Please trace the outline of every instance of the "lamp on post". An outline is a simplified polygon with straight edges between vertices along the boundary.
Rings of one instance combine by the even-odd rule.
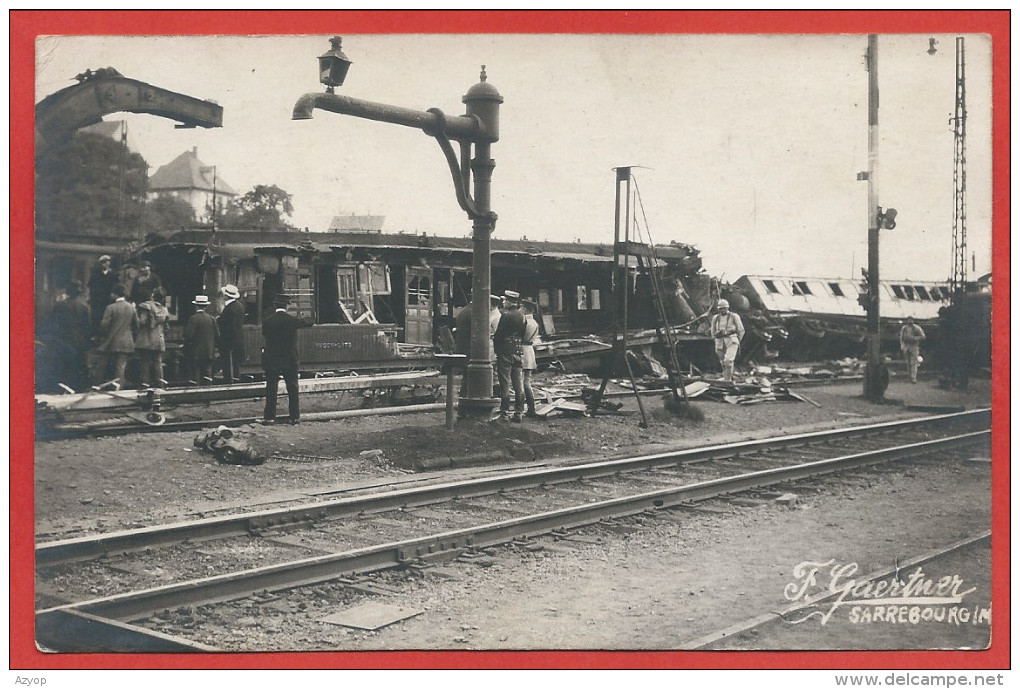
[[[335,36],[330,39],[331,50],[318,57],[319,67],[319,81],[327,87],[326,93],[334,93],[335,88],[341,86],[344,82],[351,63],[341,49],[341,36]]]
[[[462,416],[487,415],[499,403],[492,396],[491,342],[489,338],[489,300],[491,292],[491,265],[490,242],[497,216],[490,208],[492,172],[496,163],[490,158],[490,146],[499,139],[499,107],[503,100],[496,88],[488,83],[484,65],[479,80],[462,99],[467,113],[458,117],[448,117],[438,108],[420,111],[357,99],[335,94],[334,89],[342,84],[351,63],[340,50],[340,36],[331,38],[331,50],[319,57],[320,81],[327,86],[326,93],[307,93],[294,104],[292,120],[311,119],[316,108],[340,114],[416,128],[436,139],[447,161],[458,203],[472,221],[473,235],[471,337],[466,393],[459,402]],[[459,144],[459,158],[451,142]]]

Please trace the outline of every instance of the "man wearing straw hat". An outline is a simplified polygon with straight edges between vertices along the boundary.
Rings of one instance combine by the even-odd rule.
[[[184,333],[184,351],[194,376],[194,381],[200,385],[212,383],[212,363],[215,357],[215,346],[218,332],[215,318],[206,311],[210,305],[210,301],[207,295],[197,295],[192,302],[195,307],[195,312],[188,321]]]
[[[240,366],[245,357],[243,333],[243,325],[245,314],[244,306],[240,300],[240,294],[238,288],[231,284],[226,284],[221,291],[225,304],[217,322],[220,338],[219,345],[224,382],[229,384],[240,379]]]

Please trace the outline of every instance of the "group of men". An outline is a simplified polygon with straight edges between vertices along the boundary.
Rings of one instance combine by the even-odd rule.
[[[89,276],[87,304],[79,281],[70,281],[56,298],[51,312],[40,329],[48,371],[45,385],[75,390],[89,386],[125,387],[128,360],[135,356],[138,362],[138,384],[143,387],[159,387],[166,384],[163,361],[166,348],[166,333],[171,317],[161,279],[153,271],[150,261],[143,261],[132,280],[133,269],[112,270],[110,255],[101,255]],[[207,312],[211,302],[207,296],[199,295],[193,301],[196,311],[187,323],[184,333],[184,358],[196,383],[211,382],[215,352],[219,350],[225,382],[237,381],[244,354],[242,328],[245,312],[238,289],[231,284],[221,290],[225,304],[217,319]],[[88,360],[90,349],[94,355]]]
[[[98,342],[91,372],[92,381],[98,385],[111,380],[118,387],[124,384],[126,367],[129,357],[133,354],[138,355],[140,384],[144,387],[164,385],[163,358],[166,347],[165,331],[171,316],[164,303],[166,298],[161,279],[153,272],[151,262],[143,261],[129,288],[121,280],[125,277],[112,272],[110,255],[102,255],[92,273],[89,283],[90,307],[95,336]]]
[[[495,295],[490,296],[489,336],[491,341],[490,351],[495,363],[496,386],[500,402],[500,418],[519,424],[525,417],[538,418],[532,380],[533,374],[537,368],[534,346],[539,341],[539,326],[534,317],[535,305],[531,302],[523,301],[519,292],[507,290],[502,297]],[[470,355],[472,306],[470,301],[457,316],[455,337],[456,351],[461,354]],[[468,375],[465,371],[460,393],[463,398],[466,394]],[[511,414],[511,390],[513,394],[513,413]]]
[[[58,294],[48,317],[40,329],[49,380],[45,384],[77,389],[92,383],[115,381],[118,387],[123,383],[128,359],[133,353],[139,356],[141,384],[150,386],[162,380],[162,357],[165,350],[164,330],[169,318],[161,281],[153,272],[150,262],[143,262],[128,290],[123,280],[128,276],[112,271],[110,255],[101,255],[88,280],[88,303],[84,300],[82,284],[72,279]],[[95,356],[91,362],[87,361],[87,354],[94,346]]]
[[[183,336],[183,353],[194,382],[201,384],[213,382],[213,370],[217,349],[224,382],[229,384],[240,380],[240,366],[245,357],[243,330],[245,311],[237,286],[227,284],[220,291],[224,304],[218,318],[209,313],[212,303],[207,295],[196,295],[192,302],[195,310],[185,325]]]
[[[170,317],[161,280],[152,270],[151,262],[143,261],[132,282],[128,270],[113,271],[111,255],[101,255],[88,280],[89,297],[86,303],[80,281],[70,281],[58,296],[48,317],[40,329],[40,338],[46,349],[47,385],[63,385],[65,389],[77,390],[92,384],[94,388],[105,386],[119,389],[127,384],[126,372],[129,359],[136,355],[139,365],[139,382],[142,387],[164,387],[163,355],[166,349],[166,332]],[[216,317],[210,311],[213,305],[208,295],[199,294],[191,301],[194,309],[183,330],[183,356],[191,381],[200,384],[213,382],[214,369],[220,368],[225,383],[238,382],[245,353],[243,330],[245,310],[238,287],[228,284],[219,291],[224,304]],[[288,297],[279,294],[274,300],[275,312],[263,320],[264,347],[261,362],[266,375],[266,399],[263,423],[275,423],[279,380],[283,378],[289,397],[289,422],[299,422],[297,329],[311,326],[313,321],[287,314]],[[90,366],[86,356],[91,349],[95,352]]]

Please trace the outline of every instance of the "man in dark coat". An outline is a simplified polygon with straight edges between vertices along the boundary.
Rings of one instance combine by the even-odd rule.
[[[472,302],[469,301],[461,310],[455,318],[455,353],[465,355],[470,357],[471,333],[471,318]],[[465,364],[464,368],[459,393],[460,398],[466,397],[468,386],[468,369]]]
[[[262,423],[266,425],[275,424],[279,378],[283,376],[288,396],[290,424],[299,424],[300,415],[298,381],[299,371],[299,360],[297,346],[297,332],[300,328],[309,327],[313,324],[311,319],[295,317],[287,312],[286,307],[289,301],[285,295],[279,295],[275,302],[277,310],[263,321],[262,330],[265,343],[262,355],[262,362],[266,378],[266,396],[265,409]]]
[[[217,321],[220,338],[220,350],[222,370],[225,382],[229,384],[240,379],[240,366],[244,359],[245,355],[243,335],[243,325],[245,314],[244,306],[240,300],[240,293],[236,286],[228,284],[221,291],[226,303]]]
[[[43,336],[48,348],[49,356],[47,360],[53,384],[63,383],[75,390],[81,389],[87,377],[85,369],[85,354],[90,346],[90,338],[91,332],[89,307],[80,299],[81,283],[77,281],[70,281],[54,305],[44,328]]]
[[[525,393],[523,385],[523,343],[525,332],[525,318],[521,311],[520,294],[509,290],[505,292],[508,303],[508,309],[502,314],[493,337],[494,352],[497,358],[497,371],[499,380],[501,404],[500,411],[504,418],[509,418],[510,396],[510,385],[514,391],[514,413],[511,421],[521,422],[525,407]]]
[[[152,272],[152,267],[150,261],[142,261],[140,271],[136,277],[131,288],[130,297],[130,301],[137,305],[147,301],[151,298],[152,293],[158,288],[162,288],[161,280],[158,275]]]
[[[191,366],[197,384],[212,383],[212,363],[215,358],[215,348],[217,337],[217,324],[215,318],[205,311],[211,303],[207,295],[197,295],[192,303],[197,309],[186,324],[184,334],[184,347],[185,355]]]
[[[118,276],[112,269],[110,256],[105,254],[99,257],[97,264],[91,272],[88,284],[88,299],[91,312],[91,325],[93,332],[98,332],[106,308],[113,300],[111,294],[114,286],[118,281]]]
[[[124,383],[126,366],[129,355],[134,354],[134,336],[138,328],[138,322],[135,307],[126,301],[126,290],[123,284],[116,283],[111,293],[112,303],[107,306],[100,324],[102,338],[98,348],[98,365],[94,375],[96,384],[104,382],[110,358],[114,360],[114,376],[112,380],[119,386]]]

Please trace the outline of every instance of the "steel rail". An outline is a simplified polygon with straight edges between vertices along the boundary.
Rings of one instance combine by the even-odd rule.
[[[163,423],[158,425],[147,425],[139,422],[132,424],[87,426],[83,424],[55,425],[37,433],[37,437],[48,439],[59,439],[71,437],[89,437],[123,435],[138,433],[171,432],[181,432],[196,431],[222,425],[234,428],[241,426],[258,423],[262,420],[260,416],[200,420]],[[385,416],[440,411],[445,409],[445,403],[423,403],[395,406],[377,407],[326,412],[304,412],[300,418],[304,422],[325,421],[364,416]]]
[[[812,443],[851,439],[859,436],[942,424],[958,420],[981,421],[991,410],[983,410],[880,423],[870,425],[723,444],[621,459],[515,472],[306,504],[107,533],[37,544],[35,554],[37,567],[93,558],[155,546],[259,532],[267,529],[431,504],[455,498],[469,498],[498,492],[614,475],[659,467],[699,462]]]
[[[556,531],[584,526],[604,520],[648,512],[723,495],[946,450],[990,438],[990,429],[956,436],[790,466],[770,469],[658,490],[395,542],[309,558],[58,606],[37,612],[37,621],[74,610],[111,619],[128,621],[143,618],[154,613],[179,606],[207,604],[232,600],[263,590],[280,590],[330,581],[347,575],[409,565],[436,557],[454,557],[469,550],[491,547]]]

